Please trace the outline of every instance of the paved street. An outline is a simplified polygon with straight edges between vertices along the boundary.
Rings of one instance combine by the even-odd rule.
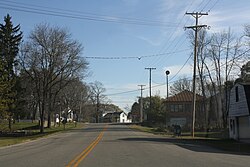
[[[13,166],[24,167],[67,166],[103,167],[169,167],[211,167],[232,167],[241,166],[243,167],[250,166],[250,156],[244,155],[231,154],[207,147],[188,143],[181,143],[174,139],[161,137],[146,133],[133,131],[125,125],[105,124],[89,124],[80,130],[72,130],[72,131],[51,136],[47,138],[41,139],[23,144],[2,148],[0,148],[0,166],[7,167]]]

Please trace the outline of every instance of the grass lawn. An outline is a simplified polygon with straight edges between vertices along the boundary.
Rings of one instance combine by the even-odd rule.
[[[21,131],[24,129],[29,129],[27,130],[30,134],[31,133],[33,134],[28,136],[14,137],[0,137],[0,147],[7,146],[20,143],[37,139],[43,137],[47,136],[47,135],[59,132],[63,132],[72,129],[82,128],[85,125],[82,123],[77,123],[77,124],[76,128],[74,123],[67,123],[65,127],[65,131],[63,125],[59,126],[61,127],[56,127],[46,128],[44,129],[44,133],[42,134],[39,133],[39,129],[37,129],[37,123],[33,123],[21,122],[19,123],[17,123],[13,124],[13,130],[17,131],[17,130]],[[32,127],[35,127],[35,129],[32,129]]]
[[[13,124],[13,122],[11,126],[12,126],[12,131],[15,131],[24,129],[33,127],[38,125],[38,123],[34,122],[35,123],[29,122],[17,122]],[[0,120],[0,131],[9,131],[8,125],[8,121],[6,120]]]
[[[190,134],[192,134],[190,132],[186,132],[182,133],[182,136],[178,137],[174,137],[172,133],[161,131],[160,133],[158,129],[159,128],[154,128],[141,126],[137,125],[130,125],[129,127],[133,129],[145,132],[152,133],[158,135],[164,135],[164,136],[173,138],[179,141],[185,141],[192,142],[196,144],[208,145],[209,146],[222,150],[231,152],[242,153],[250,154],[250,143],[246,143],[235,141],[236,140],[226,139],[225,136],[226,136],[224,132],[207,132],[209,133],[203,132],[197,132],[196,131],[194,139]],[[207,135],[208,133],[208,137],[204,137]]]

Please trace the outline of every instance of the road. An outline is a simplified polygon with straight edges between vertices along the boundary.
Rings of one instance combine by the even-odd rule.
[[[94,167],[212,167],[243,167],[250,166],[250,156],[248,155],[231,154],[205,146],[203,146],[186,142],[184,143],[178,140],[132,130],[125,125],[105,124],[87,124],[83,129],[73,130],[58,134],[34,141],[8,147],[0,148],[0,166],[3,167],[61,167],[65,166]]]

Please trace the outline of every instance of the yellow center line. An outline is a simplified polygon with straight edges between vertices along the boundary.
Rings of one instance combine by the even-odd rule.
[[[102,138],[104,134],[104,132],[107,128],[107,126],[105,126],[105,128],[103,130],[93,142],[85,149],[75,158],[69,162],[69,164],[65,167],[71,167],[73,164],[73,167],[77,167],[82,160],[91,152],[100,141]]]

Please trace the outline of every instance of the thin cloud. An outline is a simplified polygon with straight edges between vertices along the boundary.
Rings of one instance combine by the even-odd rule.
[[[192,75],[192,66],[191,66],[187,64],[187,65],[182,68],[182,67],[182,65],[177,65],[166,67],[163,68],[164,71],[168,70],[170,71],[169,78],[173,77],[174,76],[178,73],[178,76],[187,76]],[[183,69],[180,71],[179,71],[181,68]]]
[[[249,9],[247,10],[245,10],[241,8],[239,11],[239,9],[235,10],[234,14],[232,14],[232,11],[226,10],[221,11],[217,11],[209,13],[209,15],[200,19],[201,23],[201,24],[205,24],[211,27],[210,30],[214,32],[219,32],[223,30],[228,29],[229,27],[234,31],[242,32],[243,26],[244,24],[248,24],[244,21],[246,20],[250,20]]]
[[[141,36],[137,36],[138,39],[140,39],[153,46],[160,46],[161,45],[163,40],[161,39],[163,38],[159,39],[153,40],[149,38]]]

